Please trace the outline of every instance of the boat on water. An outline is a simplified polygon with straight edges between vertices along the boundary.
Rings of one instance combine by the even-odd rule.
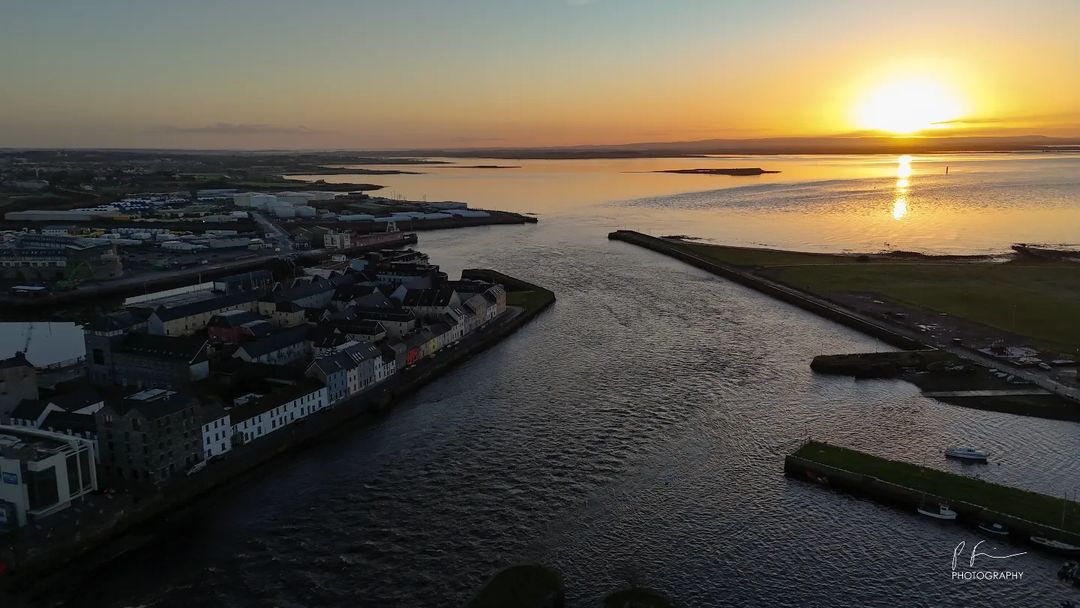
[[[949,508],[949,506],[945,504],[939,504],[937,505],[931,505],[921,506],[917,508],[917,512],[928,517],[945,520],[955,520],[957,517],[957,513]]]
[[[1080,546],[1075,545],[1039,536],[1032,536],[1030,539],[1032,543],[1057,552],[1061,553],[1076,554],[1080,554]]]
[[[988,458],[988,453],[969,446],[956,446],[947,448],[944,452],[946,457],[973,462],[986,462]]]
[[[979,529],[987,533],[1000,536],[1008,536],[1009,532],[1008,528],[1002,524],[995,522],[981,522],[978,526]]]

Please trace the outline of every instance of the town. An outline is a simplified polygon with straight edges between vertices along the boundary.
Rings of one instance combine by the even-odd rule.
[[[369,194],[377,185],[286,179],[283,173],[336,172],[318,162],[343,161],[349,157],[310,155],[301,160],[271,156],[243,157],[185,154],[169,157],[112,153],[47,155],[25,153],[0,155],[0,284],[5,304],[27,306],[19,299],[50,297],[53,301],[68,300],[90,293],[95,295],[179,284],[196,275],[257,269],[272,261],[316,261],[338,252],[354,252],[378,245],[400,245],[401,232],[495,224],[535,223],[535,218],[513,213],[470,208],[466,203],[453,201],[411,201]],[[398,169],[369,172],[402,173]]]
[[[327,410],[361,406],[364,396],[522,311],[507,304],[507,290],[499,283],[467,278],[452,280],[422,253],[412,249],[382,249],[351,259],[339,255],[324,263],[305,267],[297,278],[281,282],[266,270],[228,276],[203,284],[130,298],[125,307],[85,325],[85,360],[76,363],[84,374],[48,387],[40,386],[37,370],[21,352],[0,363],[0,472],[0,526],[48,528],[49,518],[88,495],[110,487],[154,492],[152,487],[204,474],[235,451],[266,440]]]

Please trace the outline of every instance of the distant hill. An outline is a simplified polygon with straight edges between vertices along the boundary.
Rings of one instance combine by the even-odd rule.
[[[836,137],[788,137],[749,139],[718,139],[678,142],[654,142],[602,145],[520,148],[455,148],[365,151],[369,155],[475,157],[517,159],[618,158],[669,156],[691,156],[711,154],[885,154],[963,152],[1044,151],[1069,151],[1080,152],[1080,138],[1059,138],[1036,135],[998,137],[915,137],[907,138],[876,136]]]

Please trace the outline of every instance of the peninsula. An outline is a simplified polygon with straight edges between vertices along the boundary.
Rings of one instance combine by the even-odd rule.
[[[1019,252],[1000,256],[930,256],[907,252],[888,252],[873,254],[831,254],[713,245],[672,238],[658,238],[631,231],[615,231],[608,238],[633,243],[676,258],[868,334],[907,351],[939,351],[931,356],[874,355],[818,358],[815,370],[866,377],[889,375],[908,379],[927,391],[928,395],[953,404],[1054,419],[1080,420],[1076,349],[1080,342],[1080,304],[1074,296],[1080,285],[1075,261],[1034,259]]]

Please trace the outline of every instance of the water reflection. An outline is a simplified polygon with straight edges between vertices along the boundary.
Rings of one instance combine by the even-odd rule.
[[[902,195],[898,195],[893,204],[892,211],[892,215],[895,220],[900,220],[907,214],[908,208],[906,198]]]
[[[891,213],[894,220],[900,220],[906,216],[908,211],[908,194],[912,172],[911,162],[913,158],[909,155],[902,155],[898,157],[896,174],[897,178],[895,190],[895,196]]]

